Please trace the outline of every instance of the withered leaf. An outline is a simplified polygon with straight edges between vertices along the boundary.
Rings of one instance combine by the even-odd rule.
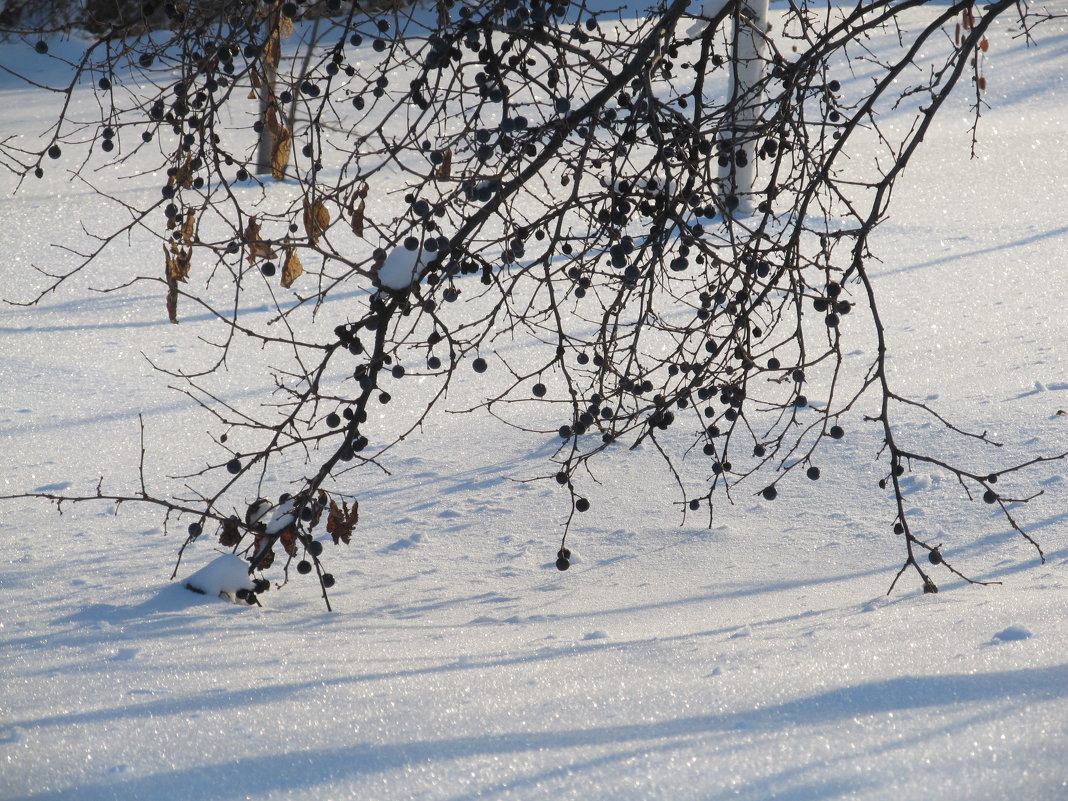
[[[277,138],[281,131],[283,126],[280,125],[276,108],[274,103],[269,103],[265,113],[265,124],[272,137]]]
[[[443,160],[435,172],[435,177],[439,180],[447,180],[451,178],[452,152],[451,148],[447,148],[442,152]]]
[[[275,251],[265,242],[261,238],[259,225],[255,216],[252,216],[248,221],[244,235],[248,248],[248,261],[250,266],[255,264],[257,259],[272,259],[276,257]]]
[[[283,180],[289,162],[291,150],[291,135],[289,129],[283,126],[279,128],[278,133],[275,135],[271,158],[272,176],[275,180]]]
[[[358,205],[353,208],[351,218],[351,226],[354,234],[361,237],[364,235],[364,225],[365,201],[361,199]]]
[[[298,256],[292,247],[285,248],[285,257],[280,285],[284,288],[290,288],[295,281],[303,272],[303,268]]]
[[[349,545],[354,528],[358,521],[358,502],[354,500],[351,510],[344,500],[340,509],[335,501],[331,499],[327,523],[327,531],[332,537],[334,543],[343,542]]]
[[[169,320],[172,324],[178,324],[177,311],[177,297],[178,299],[177,282],[168,280],[168,292],[166,302],[167,311]]]
[[[264,63],[271,69],[277,69],[280,59],[280,45],[278,28],[272,31],[267,41],[264,50]]]
[[[187,209],[181,232],[182,239],[187,244],[192,244],[194,235],[195,221],[195,211],[192,209]]]
[[[256,569],[261,570],[267,570],[273,563],[276,556],[272,548],[262,555],[257,563]],[[256,558],[256,554],[259,554],[263,536],[257,536],[254,547],[251,554],[248,558],[248,561],[253,562]]]
[[[240,542],[241,536],[240,532],[237,526],[237,522],[230,518],[223,522],[219,537],[220,544],[225,547],[231,547],[235,546]]]
[[[165,262],[165,275],[168,287],[166,304],[169,321],[173,324],[178,324],[177,310],[178,283],[186,280],[188,276],[192,252],[192,248],[186,249],[177,248],[173,243],[169,248],[164,244]]]
[[[309,530],[313,529],[319,524],[325,504],[325,500],[321,500],[318,502],[313,502],[309,504],[312,516],[308,524]],[[324,493],[322,497],[326,497]]]
[[[305,231],[313,246],[317,245],[319,237],[324,233],[330,223],[330,215],[324,204],[320,200],[309,204],[305,199],[303,210],[303,222]]]
[[[170,247],[164,246],[166,263],[166,276],[168,281],[185,282],[189,276],[192,248],[180,248],[172,243]]]
[[[280,18],[278,29],[283,38],[289,38],[293,35],[294,28],[293,19],[284,16]]]
[[[172,186],[177,185],[184,189],[188,189],[192,187],[193,176],[194,170],[192,164],[192,158],[190,155],[175,171],[168,179],[168,185]]]
[[[292,526],[288,526],[279,534],[279,540],[284,550],[291,558],[295,558],[298,554],[297,541],[297,535]]]

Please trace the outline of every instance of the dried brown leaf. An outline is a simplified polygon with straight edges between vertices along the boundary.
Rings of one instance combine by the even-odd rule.
[[[178,296],[177,283],[173,281],[168,281],[168,292],[166,302],[168,317],[169,321],[173,324],[178,324],[177,311],[177,300]]]
[[[169,282],[185,282],[188,277],[190,268],[192,249],[180,248],[172,243],[170,247],[164,246],[166,271],[166,277]]]
[[[192,156],[189,156],[175,171],[168,179],[168,185],[173,186],[177,185],[184,189],[188,189],[192,187],[193,176],[194,170],[192,164]]]
[[[452,154],[451,148],[446,148],[443,152],[443,161],[438,167],[435,172],[435,177],[439,180],[447,180],[451,178]]]
[[[313,246],[317,245],[319,237],[323,235],[330,223],[330,215],[324,204],[320,200],[309,204],[305,199],[303,210],[303,222],[305,231]]]
[[[177,311],[178,289],[178,283],[183,282],[187,279],[189,272],[192,252],[192,248],[186,249],[178,248],[173,242],[169,248],[164,244],[165,262],[165,275],[168,287],[168,292],[166,300],[166,305],[169,321],[174,324],[178,323]]]
[[[275,555],[273,549],[269,550],[260,557],[256,565],[256,569],[263,570],[270,568],[274,561]],[[263,539],[267,535],[258,535],[255,539],[252,552],[248,559],[251,562],[256,559],[256,555],[260,553]]]
[[[176,254],[175,258],[177,270],[176,276],[178,281],[185,282],[189,276],[192,253],[192,248],[179,248]]]
[[[354,234],[361,237],[364,235],[364,224],[365,204],[365,200],[360,200],[359,204],[352,210],[351,221],[351,227]]]
[[[272,98],[272,102],[268,106],[265,113],[265,123],[272,137],[276,139],[281,135],[283,131],[289,131],[279,121],[279,117],[277,109]]]
[[[354,528],[358,521],[358,502],[354,501],[351,510],[344,500],[340,509],[335,501],[331,500],[327,522],[327,531],[332,537],[334,543],[343,542],[349,545]]]
[[[264,52],[264,62],[272,70],[277,68],[280,60],[280,44],[278,32],[276,28],[269,37],[265,45]]]
[[[235,546],[240,542],[241,536],[240,532],[235,521],[231,519],[227,519],[223,524],[219,536],[219,541],[222,546],[227,547],[231,547]]]
[[[279,534],[279,540],[284,550],[291,558],[295,558],[298,553],[297,542],[298,540],[296,532],[292,526],[288,526]]]
[[[255,264],[257,259],[272,259],[276,257],[275,251],[265,242],[261,238],[259,225],[255,216],[251,216],[245,230],[244,235],[248,248],[248,262],[250,266]]]
[[[194,209],[187,209],[181,232],[182,239],[185,244],[190,245],[193,243],[196,216]]]
[[[290,288],[295,281],[303,272],[303,267],[295,251],[292,247],[285,248],[285,257],[280,285],[284,288]]]
[[[283,180],[289,162],[291,150],[291,136],[288,128],[284,127],[280,127],[278,134],[274,137],[274,144],[271,157],[272,177],[276,180]]]

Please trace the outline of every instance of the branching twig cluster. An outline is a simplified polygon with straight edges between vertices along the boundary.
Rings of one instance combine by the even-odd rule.
[[[401,439],[418,428],[461,370],[504,372],[509,380],[477,407],[520,428],[560,436],[550,475],[571,497],[558,566],[568,567],[567,530],[590,505],[580,490],[590,462],[610,446],[649,444],[661,452],[677,481],[683,514],[706,512],[752,475],[775,473],[772,483],[752,489],[771,501],[778,483],[797,473],[819,479],[815,456],[827,440],[840,439],[862,399],[876,399],[888,466],[882,486],[892,492],[907,561],[930,592],[937,588],[920,556],[972,582],[910,529],[900,478],[917,462],[942,471],[1002,510],[1008,524],[1027,538],[993,483],[1039,459],[983,474],[906,446],[892,424],[901,411],[922,411],[950,431],[991,446],[986,434],[970,435],[892,386],[885,367],[889,347],[868,265],[870,234],[887,215],[892,189],[949,96],[971,75],[982,108],[980,61],[994,20],[1013,12],[1029,32],[1036,21],[1018,2],[927,6],[920,0],[870,0],[838,9],[791,2],[763,32],[768,60],[761,84],[730,97],[732,32],[754,24],[743,3],[727,2],[706,19],[692,17],[689,0],[666,0],[638,19],[594,12],[581,0],[497,0],[473,5],[443,0],[433,8],[378,9],[347,2],[234,2],[226,10],[193,1],[168,5],[168,32],[102,38],[72,67],[63,109],[38,150],[0,141],[0,161],[25,176],[90,150],[119,165],[164,165],[169,180],[144,208],[125,202],[131,221],[84,253],[73,270],[49,276],[37,301],[91,261],[111,239],[138,228],[159,236],[164,257],[158,274],[138,278],[165,286],[172,322],[194,303],[213,314],[225,332],[209,369],[175,375],[227,431],[259,443],[238,453],[219,435],[222,457],[206,471],[221,476],[215,492],[180,500],[153,497],[145,488],[131,496],[44,496],[59,503],[91,499],[156,503],[171,516],[194,516],[187,544],[215,524],[224,545],[247,554],[252,570],[266,570],[278,547],[329,588],[312,530],[325,513],[332,532],[350,533],[356,514],[332,483],[348,469],[375,467],[397,438],[383,440],[369,413],[416,376],[435,387],[411,414]],[[273,366],[282,403],[239,410],[210,396],[199,380],[224,365],[236,337],[286,349]],[[250,500],[233,497],[239,478],[263,472],[268,462],[312,464],[292,496],[233,515]],[[844,366],[847,318],[869,320],[879,347],[861,381],[851,381]],[[310,338],[293,322],[302,309],[325,315],[327,297],[356,290],[330,340]],[[281,281],[271,326],[252,324],[238,314],[247,286]],[[756,159],[755,213],[742,215],[733,173]],[[559,428],[537,427],[518,410],[530,398],[552,404]],[[88,82],[96,96],[100,118],[75,120],[69,101]],[[882,114],[912,109],[914,124],[897,140],[880,123]],[[500,345],[515,339],[541,344],[534,361],[511,359]],[[847,154],[875,151],[875,173],[847,169]],[[839,77],[862,67],[871,73],[848,98]],[[871,39],[888,28],[898,30],[900,48],[880,51]],[[302,46],[302,16],[319,17],[314,40]],[[225,304],[207,291],[213,284],[233,287]],[[87,178],[88,154],[74,171]]]

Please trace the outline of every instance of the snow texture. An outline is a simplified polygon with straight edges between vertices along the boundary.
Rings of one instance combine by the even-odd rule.
[[[368,799],[379,801],[887,801],[1065,801],[1068,792],[1068,484],[1063,463],[1037,464],[1029,482],[1002,475],[1006,496],[1045,493],[1012,514],[1045,548],[1045,562],[988,506],[922,465],[906,496],[916,533],[988,586],[977,588],[938,568],[939,594],[926,596],[910,574],[885,595],[903,557],[892,502],[874,489],[886,466],[873,408],[857,408],[842,439],[816,451],[820,481],[783,479],[774,503],[754,495],[762,475],[717,506],[714,522],[676,512],[673,480],[651,449],[609,448],[580,488],[593,505],[569,534],[572,568],[563,574],[552,566],[570,499],[551,481],[515,481],[549,475],[558,439],[521,432],[491,418],[446,413],[474,406],[511,378],[490,372],[454,380],[446,406],[383,458],[389,472],[352,470],[340,488],[359,497],[362,518],[349,546],[327,545],[322,562],[337,578],[328,615],[312,576],[260,595],[262,607],[220,603],[183,587],[208,573],[212,590],[242,586],[236,556],[219,559],[209,530],[186,550],[176,581],[168,581],[181,538],[155,507],[68,505],[6,500],[0,517],[0,799],[186,801]],[[888,220],[877,230],[869,269],[881,298],[892,386],[918,400],[938,395],[937,410],[966,429],[990,431],[1005,447],[975,452],[976,470],[987,471],[1021,456],[1068,451],[1068,343],[1065,194],[1068,165],[1068,55],[1062,35],[1023,41],[994,26],[976,160],[968,158],[973,92],[951,98],[897,185]],[[75,495],[138,486],[143,420],[148,486],[186,492],[169,476],[193,476],[220,455],[208,419],[137,353],[169,369],[216,360],[217,321],[192,311],[176,327],[166,319],[164,291],[136,281],[159,242],[137,226],[98,263],[32,307],[0,306],[4,491],[61,488]],[[67,155],[21,186],[0,171],[0,228],[4,233],[4,298],[26,298],[65,258],[126,213],[71,181]],[[57,98],[0,73],[5,133],[32,151],[55,114]],[[227,404],[277,403],[257,346],[236,340],[226,370],[203,381]],[[87,167],[108,191],[140,209],[166,179],[146,153],[143,173],[123,180],[95,150]],[[326,342],[351,309],[351,293],[286,318],[306,339]],[[66,82],[23,41],[0,42],[0,62],[57,86]],[[309,466],[298,461],[248,481],[247,499],[280,497]],[[915,449],[972,447],[919,420],[904,419],[899,434]],[[395,384],[389,414],[375,423],[403,434],[407,402],[430,378],[408,375]],[[874,61],[830,65],[849,103],[872,85]],[[853,348],[841,369],[861,371],[874,348],[857,313],[842,324]],[[278,316],[268,297],[248,295],[240,312],[248,325]],[[537,371],[544,363],[519,340],[506,343],[513,369]],[[393,288],[412,280],[414,256],[396,255]],[[85,87],[73,99],[75,120],[99,113]],[[865,42],[875,55],[899,45],[890,30]],[[56,39],[51,48],[76,63],[78,41]],[[382,172],[374,189],[383,198],[403,196]],[[907,114],[884,110],[883,126],[909,126]],[[945,10],[922,3],[913,19]]]
[[[266,535],[274,535],[279,533],[294,523],[295,517],[293,512],[295,503],[292,499],[279,504],[274,511],[271,519],[267,525],[265,531]]]

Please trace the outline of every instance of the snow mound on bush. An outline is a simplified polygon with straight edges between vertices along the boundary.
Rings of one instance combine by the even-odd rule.
[[[418,277],[422,269],[424,260],[424,250],[420,247],[412,251],[402,246],[393,249],[379,268],[377,275],[380,284],[384,287],[395,290],[403,290],[410,286]]]
[[[185,585],[190,590],[212,597],[223,595],[233,596],[240,589],[253,590],[253,583],[248,572],[248,564],[237,554],[227,554],[219,557],[187,578]]]

